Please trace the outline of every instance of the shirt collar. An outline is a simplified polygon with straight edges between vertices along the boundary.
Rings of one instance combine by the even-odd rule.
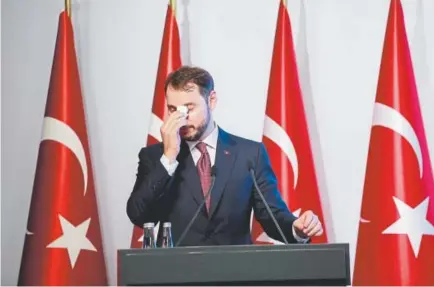
[[[214,127],[211,133],[205,138],[201,141],[203,142],[208,146],[214,149],[216,149],[217,145],[218,135],[218,127],[214,122]],[[200,141],[186,141],[189,147],[190,151],[191,151],[195,148],[196,144]]]

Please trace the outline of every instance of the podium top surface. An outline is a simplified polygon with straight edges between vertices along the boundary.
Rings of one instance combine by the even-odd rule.
[[[118,249],[119,254],[126,256],[136,256],[167,253],[174,254],[206,253],[222,253],[245,252],[266,252],[287,251],[291,251],[295,252],[299,251],[316,250],[339,250],[343,252],[349,252],[349,243],[334,243],[332,244],[293,244],[283,245],[285,244],[277,245],[257,245],[253,244],[249,245],[226,245],[204,246],[185,246],[170,248],[156,248],[148,249],[136,248]]]

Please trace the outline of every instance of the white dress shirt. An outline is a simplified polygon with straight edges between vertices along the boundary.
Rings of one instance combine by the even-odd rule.
[[[214,129],[212,131],[207,137],[202,140],[206,145],[207,150],[209,154],[211,162],[211,166],[214,166],[215,162],[216,151],[218,138],[218,129],[217,125],[214,125]],[[179,164],[176,158],[174,162],[170,163],[168,158],[163,154],[161,158],[161,162],[168,172],[171,177]],[[196,148],[196,144],[200,141],[187,141],[195,166],[196,165],[202,153]],[[305,239],[298,236],[295,231],[293,226],[292,230],[295,238],[298,242],[304,243],[308,241],[308,238]]]

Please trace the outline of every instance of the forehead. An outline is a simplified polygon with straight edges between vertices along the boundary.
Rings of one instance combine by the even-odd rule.
[[[203,98],[200,93],[198,86],[194,84],[189,84],[184,88],[175,90],[169,85],[167,88],[166,94],[167,102],[168,105],[175,105],[173,106],[183,105],[187,103],[197,103],[204,99]]]

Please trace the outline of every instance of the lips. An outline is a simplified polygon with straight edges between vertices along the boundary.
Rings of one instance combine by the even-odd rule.
[[[189,132],[190,128],[192,129],[195,127],[191,126],[184,126],[180,128],[180,133],[185,134]]]

